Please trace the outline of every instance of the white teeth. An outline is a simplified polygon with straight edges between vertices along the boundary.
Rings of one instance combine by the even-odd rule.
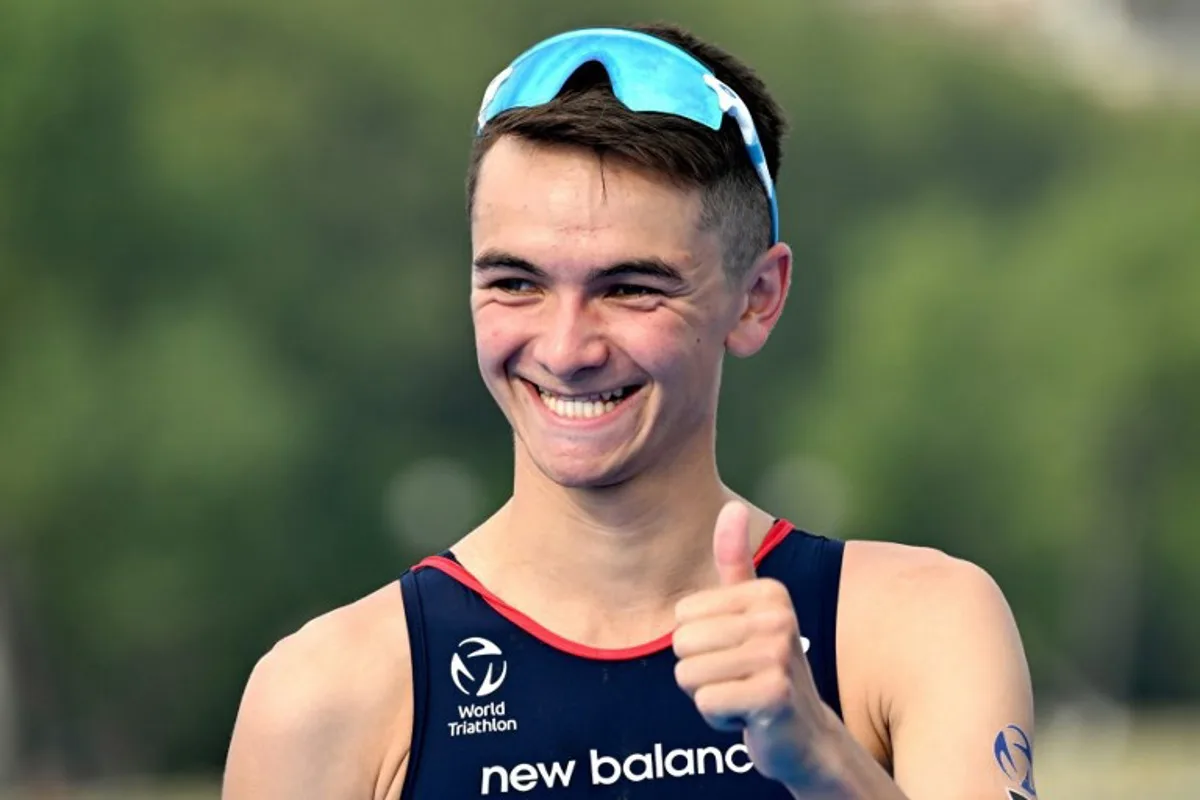
[[[539,397],[548,408],[559,417],[584,419],[598,417],[614,410],[627,393],[622,389],[584,396],[567,398],[553,394],[538,386]]]

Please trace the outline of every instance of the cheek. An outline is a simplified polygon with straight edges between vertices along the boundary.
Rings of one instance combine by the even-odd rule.
[[[519,346],[519,333],[510,315],[503,314],[503,309],[488,305],[473,311],[473,324],[477,356],[480,366],[488,370],[504,363]]]
[[[721,348],[719,338],[704,328],[680,317],[664,315],[662,319],[647,320],[645,324],[621,326],[626,351],[643,369],[661,379],[682,379],[708,370],[713,351]]]

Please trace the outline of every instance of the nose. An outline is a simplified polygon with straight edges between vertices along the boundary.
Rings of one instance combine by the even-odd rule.
[[[609,348],[604,335],[602,322],[596,316],[595,309],[589,307],[586,300],[565,297],[547,307],[545,326],[535,340],[532,354],[541,368],[562,382],[568,382],[580,377],[589,370],[603,367],[609,356]]]

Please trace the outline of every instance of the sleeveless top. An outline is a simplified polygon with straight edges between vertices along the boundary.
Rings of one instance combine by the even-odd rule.
[[[637,647],[601,650],[582,646],[555,635],[490,593],[447,550],[407,570],[399,580],[405,604],[412,657],[414,711],[411,750],[401,800],[438,800],[515,795],[566,800],[577,798],[688,798],[692,800],[727,800],[734,797],[791,800],[787,789],[755,771],[740,733],[711,729],[675,680],[671,634]],[[840,716],[835,649],[837,602],[844,543],[804,532],[781,520],[771,530],[755,556],[758,577],[776,578],[788,588],[797,614],[813,678],[822,700]]]

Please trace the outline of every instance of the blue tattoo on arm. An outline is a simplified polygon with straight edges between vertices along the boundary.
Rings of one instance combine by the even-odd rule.
[[[994,747],[994,754],[997,764],[1007,777],[1018,782],[1021,789],[1031,798],[1037,798],[1033,780],[1032,746],[1029,738],[1021,728],[1015,725],[1010,725],[1000,731],[995,740]],[[1021,800],[1022,796],[1010,791],[1011,800]]]

